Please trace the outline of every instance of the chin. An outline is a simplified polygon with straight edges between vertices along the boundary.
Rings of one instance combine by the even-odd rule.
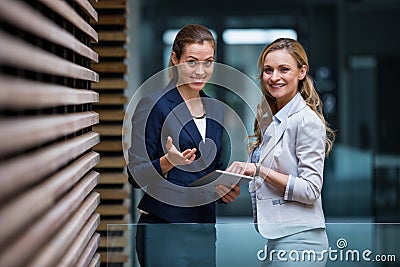
[[[194,90],[201,91],[204,87],[206,84],[207,83],[193,83],[189,84],[191,85],[190,87]]]
[[[269,90],[270,95],[275,98],[277,99],[282,97],[283,95],[284,97],[284,92],[274,91]]]

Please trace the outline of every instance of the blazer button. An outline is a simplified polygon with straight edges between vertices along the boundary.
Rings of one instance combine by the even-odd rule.
[[[262,195],[261,194],[257,194],[257,198],[258,200],[262,200]]]

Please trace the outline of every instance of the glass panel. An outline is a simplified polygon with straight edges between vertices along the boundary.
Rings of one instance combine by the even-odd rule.
[[[400,224],[348,223],[326,223],[326,230],[329,244],[322,249],[312,249],[304,242],[295,235],[287,238],[287,244],[292,244],[281,250],[278,245],[274,251],[270,243],[255,229],[262,226],[247,222],[231,221],[227,223],[207,224],[152,224],[108,225],[108,233],[115,235],[119,230],[128,228],[129,237],[132,238],[132,250],[133,258],[129,260],[138,266],[135,250],[144,256],[143,260],[150,266],[208,266],[224,267],[247,266],[265,266],[271,256],[289,266],[315,266],[310,264],[325,260],[328,267],[341,266],[349,267],[356,266],[399,266],[400,262]],[[107,235],[107,242],[108,253],[114,247],[113,242],[118,242],[118,236]],[[146,240],[145,245],[135,240],[141,241]],[[304,233],[310,236],[311,231]],[[304,264],[308,259],[309,263]]]

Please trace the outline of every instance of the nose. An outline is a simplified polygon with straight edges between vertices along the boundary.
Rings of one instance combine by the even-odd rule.
[[[277,81],[280,77],[279,78],[279,74],[275,69],[271,74],[270,80],[271,79],[273,81]]]
[[[199,62],[199,64],[196,64],[195,74],[196,73],[197,74],[203,74],[204,72],[204,67],[202,63],[203,62]]]

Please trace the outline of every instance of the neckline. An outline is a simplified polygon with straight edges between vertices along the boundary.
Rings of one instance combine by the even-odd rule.
[[[205,112],[200,116],[193,116],[193,115],[191,116],[195,119],[202,119],[206,117],[206,112]]]

